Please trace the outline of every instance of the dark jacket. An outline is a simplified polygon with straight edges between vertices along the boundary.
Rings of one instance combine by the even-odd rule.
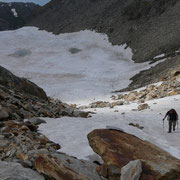
[[[178,120],[178,113],[177,115],[176,111],[173,111],[171,110],[167,112],[166,115],[167,116],[170,118],[168,119],[174,121]]]

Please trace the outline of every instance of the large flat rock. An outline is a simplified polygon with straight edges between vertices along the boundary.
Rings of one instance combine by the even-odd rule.
[[[133,160],[140,159],[143,165],[143,171],[140,179],[145,180],[160,179],[167,180],[171,179],[176,180],[180,179],[180,160],[176,159],[166,152],[152,144],[148,142],[140,140],[140,139],[134,136],[117,130],[97,129],[88,134],[88,138],[90,145],[96,153],[100,155],[104,161],[104,164],[99,168],[99,172],[103,175],[110,178],[116,179],[120,178],[120,172],[118,176],[118,174],[121,170],[121,168]]]

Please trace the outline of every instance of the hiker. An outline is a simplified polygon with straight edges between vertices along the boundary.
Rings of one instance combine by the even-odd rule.
[[[178,115],[176,111],[174,110],[176,109],[170,109],[166,114],[164,118],[163,117],[163,122],[167,116],[168,118],[167,119],[169,122],[169,129],[168,133],[171,133],[172,127],[173,125],[173,131],[175,131],[176,124],[178,119]]]

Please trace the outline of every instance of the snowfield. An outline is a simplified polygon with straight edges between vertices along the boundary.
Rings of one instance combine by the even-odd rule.
[[[119,46],[113,46],[109,43],[106,35],[100,34],[90,31],[83,31],[74,33],[70,33],[58,35],[54,35],[45,31],[40,31],[32,26],[13,31],[0,32],[0,64],[4,67],[8,69],[16,75],[26,77],[40,86],[46,91],[49,96],[60,99],[64,102],[71,103],[75,103],[79,105],[85,105],[98,100],[105,100],[110,101],[111,91],[127,87],[130,82],[129,79],[140,71],[151,67],[148,63],[135,64],[132,60],[132,52],[130,48],[125,48],[127,45]],[[180,95],[174,96],[148,102],[151,108],[143,111],[131,111],[139,105],[135,103],[112,108],[92,109],[90,110],[96,112],[91,118],[74,118],[66,117],[55,119],[46,118],[47,124],[40,125],[40,130],[52,140],[60,144],[62,148],[60,151],[79,158],[85,159],[94,154],[88,143],[87,134],[93,130],[99,128],[106,128],[106,126],[112,126],[123,129],[126,132],[133,134],[142,139],[153,143],[180,159],[180,129],[170,134],[167,133],[168,124],[166,120],[164,130],[162,119],[169,108],[175,108],[180,114]],[[145,128],[143,130],[127,125],[130,123],[137,123]],[[119,112],[114,112],[116,110]]]
[[[88,159],[88,156],[94,154],[88,143],[87,136],[88,133],[95,129],[103,129],[107,126],[111,126],[116,127],[122,129],[126,132],[134,135],[138,137],[143,140],[146,140],[154,144],[168,152],[172,155],[180,159],[180,128],[174,132],[170,133],[167,133],[168,129],[168,122],[166,119],[164,122],[164,130],[163,127],[163,123],[162,119],[169,108],[175,108],[180,113],[180,97],[178,94],[177,96],[162,98],[162,99],[147,101],[151,108],[143,111],[132,111],[132,109],[137,109],[138,103],[133,103],[129,105],[117,106],[112,109],[110,108],[106,108],[96,109],[96,114],[92,115],[92,118],[73,118],[65,117],[57,119],[52,119],[46,118],[47,124],[41,124],[40,128],[44,134],[52,140],[59,143],[62,147],[61,151],[76,157],[83,159]],[[130,123],[137,123],[145,129],[141,130],[135,127],[128,125]],[[92,111],[94,109],[88,109]],[[114,112],[116,110],[119,112]]]
[[[136,64],[132,61],[132,53],[130,48],[124,49],[126,45],[122,46],[113,46],[109,43],[106,35],[100,34],[90,31],[85,31],[74,33],[63,34],[57,36],[45,31],[39,31],[37,28],[28,27],[19,29],[20,30],[0,32],[0,64],[17,75],[20,76],[26,77],[40,86],[46,91],[49,96],[61,99],[63,102],[72,103],[89,104],[93,99],[100,100],[105,98],[109,98],[110,92],[119,89],[126,87],[130,83],[129,79],[138,72],[149,67],[148,63]]]

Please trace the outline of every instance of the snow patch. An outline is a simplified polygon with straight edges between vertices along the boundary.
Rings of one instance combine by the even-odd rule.
[[[15,17],[18,17],[18,15],[16,11],[17,10],[13,8],[12,10],[11,8],[11,11]]]
[[[158,55],[153,58],[154,59],[161,58],[165,56],[164,52],[163,54]]]

